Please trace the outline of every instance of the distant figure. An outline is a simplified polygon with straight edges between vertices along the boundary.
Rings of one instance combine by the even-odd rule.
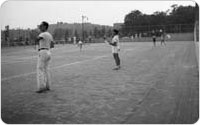
[[[50,90],[50,83],[51,83],[49,71],[48,71],[50,59],[51,59],[51,54],[50,50],[52,46],[53,39],[52,35],[48,32],[47,31],[49,24],[47,22],[43,21],[39,26],[40,32],[41,32],[38,37],[36,41],[36,42],[38,46],[38,55],[37,72],[37,80],[38,90],[35,92],[40,93],[41,93],[45,91]]]
[[[161,32],[161,47],[163,43],[166,47],[165,38],[165,33],[163,32]]]
[[[142,33],[139,33],[139,38],[142,38]]]
[[[74,45],[76,45],[76,37],[74,35],[73,40]]]
[[[132,34],[131,36],[131,40],[135,39],[134,38]]]
[[[138,36],[136,32],[135,37],[136,39]]]
[[[171,36],[168,34],[166,35],[167,39],[171,39]]]
[[[89,36],[89,43],[92,43],[92,38],[93,37]]]
[[[82,51],[82,47],[83,43],[81,40],[81,38],[78,43],[79,48],[80,46],[80,51]]]
[[[163,30],[161,29],[159,31],[161,35],[163,32]]]
[[[154,48],[156,45],[156,34],[154,30],[152,32],[152,37]]]
[[[69,43],[71,43],[71,37],[68,38]]]

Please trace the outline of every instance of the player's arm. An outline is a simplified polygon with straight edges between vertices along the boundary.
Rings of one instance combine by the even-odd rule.
[[[111,43],[110,41],[109,44],[113,46],[117,46],[117,42]]]
[[[37,37],[35,43],[37,45],[39,45],[39,41],[43,39],[43,37]]]
[[[105,35],[103,38],[105,43],[108,44],[109,44],[109,42],[106,37]]]
[[[118,39],[116,38],[118,37],[115,37],[111,40],[113,41],[108,43],[113,46],[117,46]]]
[[[37,37],[35,41],[35,49],[38,50],[39,48],[39,41],[43,39],[43,37]]]

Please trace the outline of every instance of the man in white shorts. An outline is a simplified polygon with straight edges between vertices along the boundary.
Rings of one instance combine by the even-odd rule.
[[[79,48],[80,46],[80,52],[82,49],[83,41],[82,43],[81,38],[78,43]]]
[[[40,32],[41,32],[38,37],[36,41],[38,45],[38,55],[37,72],[37,84],[38,90],[35,92],[40,93],[41,93],[45,91],[50,90],[50,85],[51,83],[49,69],[49,64],[51,57],[51,51],[50,53],[51,46],[51,42],[53,42],[53,38],[52,36],[47,30],[49,26],[49,24],[47,22],[43,21],[39,26]]]
[[[165,39],[165,35],[166,35],[164,31],[161,30],[161,47],[163,43],[166,47]]]
[[[119,53],[120,49],[119,42],[119,34],[118,36],[119,32],[119,31],[115,29],[113,31],[114,35],[111,42],[108,43],[112,46],[112,52],[116,65],[116,67],[112,70],[119,70],[121,68],[120,63]]]

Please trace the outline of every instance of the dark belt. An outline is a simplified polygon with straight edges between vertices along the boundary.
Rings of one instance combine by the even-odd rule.
[[[42,48],[38,49],[38,51],[43,50],[50,50],[47,48]]]

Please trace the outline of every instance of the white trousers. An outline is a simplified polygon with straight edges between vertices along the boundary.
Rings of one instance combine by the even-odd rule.
[[[40,50],[38,55],[37,70],[37,84],[38,90],[50,89],[51,80],[50,79],[49,67],[49,63],[51,58],[51,54],[49,50]]]

